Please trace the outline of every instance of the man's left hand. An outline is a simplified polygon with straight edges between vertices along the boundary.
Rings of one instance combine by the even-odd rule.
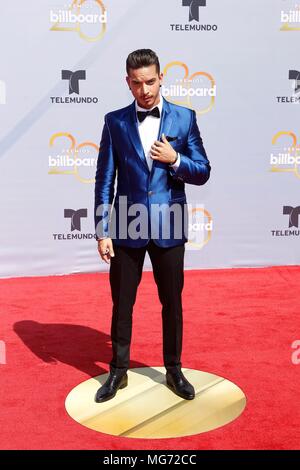
[[[166,138],[164,134],[162,134],[162,142],[156,140],[152,146],[150,151],[152,159],[160,161],[164,163],[171,164],[175,162],[177,154]]]

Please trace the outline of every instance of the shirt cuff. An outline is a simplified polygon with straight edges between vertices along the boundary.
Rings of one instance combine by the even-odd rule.
[[[170,165],[171,168],[175,171],[176,171],[180,164],[180,155],[177,151],[177,155],[178,157],[176,161],[173,165]]]

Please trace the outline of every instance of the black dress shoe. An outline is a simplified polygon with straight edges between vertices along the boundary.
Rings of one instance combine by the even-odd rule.
[[[113,398],[116,394],[119,389],[125,388],[128,384],[128,378],[127,373],[121,375],[116,373],[110,372],[109,376],[105,383],[99,388],[96,394],[95,399],[96,403],[104,402]]]
[[[174,393],[183,398],[187,400],[192,400],[195,396],[195,392],[194,388],[187,380],[184,376],[181,370],[173,372],[167,371],[166,376],[166,380],[168,388],[172,390]]]

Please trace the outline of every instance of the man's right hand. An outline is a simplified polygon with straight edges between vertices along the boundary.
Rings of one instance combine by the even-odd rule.
[[[108,264],[110,263],[110,258],[116,256],[114,255],[112,239],[110,238],[104,238],[106,239],[98,240],[98,251],[101,258],[103,260]]]

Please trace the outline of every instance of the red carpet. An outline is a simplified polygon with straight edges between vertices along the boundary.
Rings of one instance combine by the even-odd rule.
[[[300,388],[300,367],[291,363],[292,342],[300,338],[300,266],[255,269],[237,269],[186,271],[184,291],[184,333],[183,366],[210,372],[227,378],[240,386],[248,398],[247,406],[240,418],[228,425],[211,432],[180,439],[147,440],[112,437],[92,431],[78,424],[67,415],[64,406],[65,397],[74,386],[90,377],[106,372],[111,355],[109,337],[111,309],[110,291],[107,274],[87,274],[47,277],[0,280],[1,316],[0,340],[6,343],[6,364],[0,364],[1,409],[0,428],[0,449],[298,449],[300,440],[299,424],[300,420],[299,392]],[[134,312],[133,340],[131,354],[131,367],[162,366],[161,320],[160,308],[152,273],[144,272]]]

